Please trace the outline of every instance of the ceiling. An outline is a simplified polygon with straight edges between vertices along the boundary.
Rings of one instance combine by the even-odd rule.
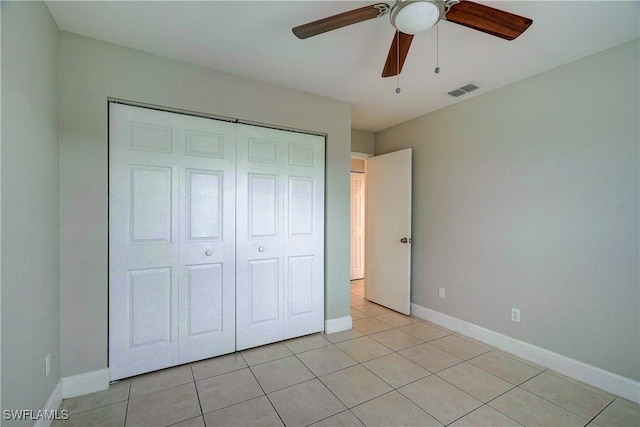
[[[639,37],[640,31],[640,1],[484,1],[480,3],[533,19],[533,25],[515,41],[508,41],[442,20],[437,28],[415,36],[399,80],[400,93],[396,93],[397,77],[382,78],[381,73],[394,33],[387,16],[360,23],[303,40],[297,39],[291,32],[292,27],[370,4],[376,1],[177,1],[173,2],[85,1],[47,1],[49,10],[61,30],[205,67],[348,102],[352,105],[352,128],[375,132],[497,88]],[[445,93],[469,82],[475,82],[481,88],[460,98],[452,98]],[[439,74],[433,73],[437,63],[441,70]]]

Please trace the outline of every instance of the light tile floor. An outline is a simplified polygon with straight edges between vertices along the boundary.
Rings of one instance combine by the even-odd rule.
[[[550,370],[416,318],[404,316],[364,300],[363,281],[353,281],[351,288],[353,329],[331,335],[317,334],[139,376],[114,383],[106,391],[64,400],[60,409],[69,409],[71,416],[67,421],[56,421],[53,426],[177,426],[184,427],[209,426],[457,426],[623,426],[640,427],[640,405],[579,382]]]

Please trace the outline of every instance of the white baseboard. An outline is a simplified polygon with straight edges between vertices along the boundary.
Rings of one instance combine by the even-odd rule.
[[[411,308],[411,314],[417,317],[434,323],[456,332],[498,348],[502,350],[588,384],[640,404],[640,382],[631,379],[562,355],[510,337],[465,321],[412,303]]]
[[[99,370],[62,378],[62,389],[64,398],[69,398],[99,391],[105,390],[109,387],[110,379],[109,368]]]
[[[352,320],[351,316],[346,316],[340,318],[325,320],[325,333],[329,334],[351,329],[352,327]]]
[[[63,398],[63,383],[62,379],[60,379],[51,394],[49,398],[42,409],[43,413],[52,413],[57,410],[62,402]],[[34,427],[49,427],[52,423],[52,419],[44,419],[48,417],[43,417],[45,418],[40,418],[34,423]]]

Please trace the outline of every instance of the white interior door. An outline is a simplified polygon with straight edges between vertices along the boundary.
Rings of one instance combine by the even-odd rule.
[[[177,129],[184,139],[180,157],[179,242],[179,363],[186,363],[235,351],[235,226],[236,124],[191,116],[175,115]]]
[[[351,280],[360,279],[365,278],[364,262],[365,252],[365,173],[351,172],[351,242],[350,246],[351,262]]]
[[[324,138],[316,136],[238,124],[237,225],[237,291],[237,322],[236,345],[238,350],[324,330]]]
[[[110,129],[109,142],[109,363],[111,379],[118,379],[191,361],[234,351],[235,324],[234,275],[235,222],[234,217],[235,129],[233,124],[201,118],[110,103],[109,116]]]
[[[412,160],[412,149],[404,150],[368,158],[366,170],[366,212],[367,230],[366,235],[365,298],[369,300],[407,315],[410,314],[411,227]]]

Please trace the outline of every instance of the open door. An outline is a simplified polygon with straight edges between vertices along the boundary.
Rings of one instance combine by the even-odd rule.
[[[350,237],[351,241],[350,246],[350,251],[351,265],[350,270],[351,280],[363,279],[365,276],[364,262],[365,258],[364,249],[365,251],[365,174],[358,172],[351,172],[351,194]]]
[[[366,279],[365,294],[366,299],[407,315],[410,313],[411,230],[412,149],[407,149],[373,157],[367,160],[366,179],[366,230],[365,275]]]

